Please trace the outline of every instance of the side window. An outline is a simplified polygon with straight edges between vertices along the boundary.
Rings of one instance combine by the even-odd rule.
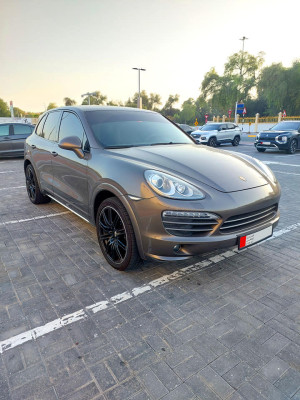
[[[8,136],[9,134],[9,125],[7,124],[5,125],[0,125],[0,136]]]
[[[234,129],[235,128],[234,124],[228,124],[228,129]]]
[[[46,114],[40,121],[38,125],[35,133],[39,136],[44,137],[43,134],[43,127],[48,114]]]
[[[43,128],[43,137],[48,140],[53,141],[57,141],[58,135],[58,125],[61,114],[62,113],[58,111],[54,111],[49,113]]]
[[[32,132],[32,127],[29,125],[18,124],[14,124],[14,134],[17,135],[26,135],[24,134],[30,135]]]
[[[77,136],[80,140],[82,144],[83,143],[84,133],[83,127],[79,119],[75,114],[68,112],[64,112],[63,115],[60,126],[59,137],[59,141],[67,137],[73,136]]]

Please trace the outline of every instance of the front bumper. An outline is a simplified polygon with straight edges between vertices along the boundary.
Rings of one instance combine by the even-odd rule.
[[[289,141],[288,141],[284,143],[278,142],[274,140],[270,140],[264,139],[266,140],[255,140],[254,146],[257,148],[267,149],[271,149],[286,150],[288,149]]]
[[[175,236],[167,232],[163,226],[162,217],[162,212],[167,210],[190,211],[202,211],[216,214],[221,217],[222,222],[233,216],[256,211],[273,205],[279,202],[280,194],[280,190],[279,186],[265,185],[260,187],[242,191],[229,193],[216,192],[215,197],[206,198],[199,201],[183,201],[164,198],[158,196],[137,201],[130,201],[132,210],[136,218],[140,239],[139,248],[143,249],[142,258],[148,257],[160,260],[178,260],[187,258],[217,249],[238,246],[238,237],[247,235],[270,226],[274,228],[277,224],[279,219],[279,212],[266,222],[262,223],[259,222],[249,228],[239,230],[232,233],[223,233],[218,229],[203,236]],[[179,250],[173,247],[179,245]]]

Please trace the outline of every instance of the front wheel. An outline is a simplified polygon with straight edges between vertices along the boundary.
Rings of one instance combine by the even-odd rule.
[[[296,151],[297,147],[297,143],[296,139],[292,139],[289,144],[287,151],[288,154],[294,154]]]
[[[217,146],[217,142],[216,138],[212,137],[213,138],[210,138],[208,142],[208,146],[212,147],[216,147]]]
[[[134,231],[129,216],[125,208],[117,198],[112,197],[105,200],[99,206],[97,213],[96,222],[97,234],[100,247],[105,258],[112,267],[118,270],[122,271],[129,267],[136,267],[141,261],[138,251]]]
[[[50,202],[52,200],[47,196],[46,196],[41,193],[37,178],[34,169],[31,164],[28,164],[25,171],[26,183],[26,187],[29,199],[34,204],[41,204]]]
[[[256,148],[258,152],[265,152],[266,149],[262,148]]]
[[[238,146],[240,141],[240,137],[239,136],[235,136],[232,142],[232,146]]]

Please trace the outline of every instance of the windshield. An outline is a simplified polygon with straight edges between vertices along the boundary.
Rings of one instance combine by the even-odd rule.
[[[156,113],[134,111],[126,110],[95,110],[95,111],[85,111],[86,118],[98,143],[104,147],[109,148],[144,146],[163,144],[190,144],[194,142],[178,128],[162,116]]]
[[[271,130],[298,130],[300,127],[300,121],[298,122],[294,122],[282,121],[271,128]]]
[[[209,131],[218,130],[220,126],[221,125],[213,124],[208,124],[204,126],[203,126],[201,130],[204,131]]]

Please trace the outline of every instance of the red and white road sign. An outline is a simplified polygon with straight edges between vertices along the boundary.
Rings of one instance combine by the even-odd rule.
[[[205,115],[205,122],[206,124],[208,120],[208,116],[210,115],[206,114]]]
[[[282,114],[283,118],[287,117],[286,116],[286,111],[284,109]]]
[[[232,111],[230,108],[228,111],[229,119],[231,117]]]
[[[243,111],[243,115],[245,115],[247,112],[246,107],[244,107]]]

